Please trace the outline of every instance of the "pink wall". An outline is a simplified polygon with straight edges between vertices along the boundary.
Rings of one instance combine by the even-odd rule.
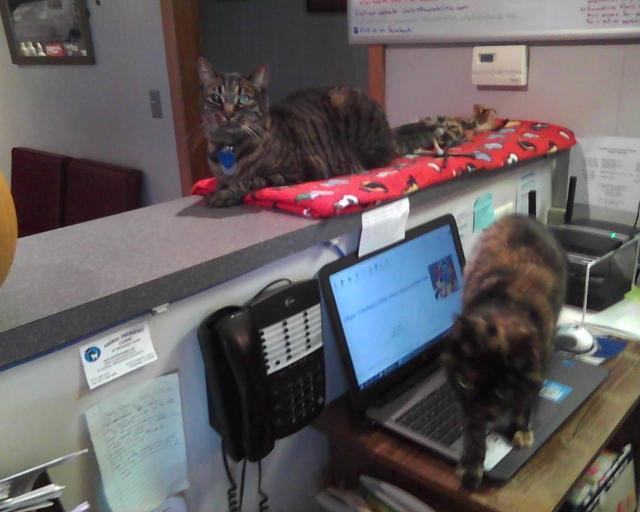
[[[537,119],[565,125],[574,130],[578,136],[605,135],[640,137],[640,44],[595,45],[530,46],[529,86],[527,91],[479,91],[471,82],[472,49],[468,47],[429,48],[425,47],[388,47],[386,59],[387,81],[387,109],[392,126],[413,120],[422,115],[435,114],[469,115],[475,102],[495,107],[500,115],[513,118]]]

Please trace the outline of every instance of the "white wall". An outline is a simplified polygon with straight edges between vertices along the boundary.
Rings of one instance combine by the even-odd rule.
[[[640,137],[640,44],[532,46],[530,50],[529,84],[527,91],[498,91],[478,90],[471,82],[472,48],[468,47],[388,47],[386,60],[387,84],[387,109],[392,125],[414,120],[418,116],[430,114],[470,115],[473,103],[481,103],[496,108],[499,115],[512,118],[535,119],[564,125],[574,130],[577,136],[606,135]]]
[[[304,87],[348,84],[367,90],[368,68],[366,47],[348,46],[346,13],[307,13],[305,0],[246,0],[241,2],[200,0],[203,44],[203,55],[210,59],[215,68],[223,72],[237,71],[246,74],[265,62],[271,70],[271,82],[268,89],[271,102],[275,102],[292,92]]]
[[[159,0],[106,0],[99,6],[88,0],[97,64],[92,66],[19,66],[12,65],[3,28],[0,28],[0,169],[9,178],[11,147],[23,146],[134,167],[144,171],[143,200],[146,204],[169,200],[180,196],[179,175],[159,4]],[[164,119],[153,119],[150,114],[148,89],[161,90]]]
[[[470,115],[475,102],[496,108],[499,115],[515,119],[534,119],[567,126],[573,130],[578,138],[604,135],[640,138],[640,44],[574,44],[530,46],[529,84],[526,91],[479,90],[471,82],[472,47],[388,47],[386,55],[387,87],[387,111],[392,125],[408,122],[427,114]],[[636,212],[606,208],[590,207],[586,210],[578,205],[577,212],[581,215],[629,224],[633,224]],[[571,151],[579,155],[583,149],[579,145]]]

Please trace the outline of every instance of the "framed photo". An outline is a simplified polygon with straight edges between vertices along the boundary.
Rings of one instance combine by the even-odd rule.
[[[347,0],[307,0],[307,11],[313,12],[314,11],[322,11],[326,12],[339,11],[347,11]]]
[[[94,64],[95,60],[87,10],[86,0],[0,0],[0,11],[13,64],[21,65],[44,64]]]

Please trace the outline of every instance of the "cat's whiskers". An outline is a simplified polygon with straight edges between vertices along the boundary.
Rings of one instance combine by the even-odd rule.
[[[243,130],[247,132],[251,138],[259,142],[262,137],[262,130],[261,128],[259,129],[250,125],[243,125]]]

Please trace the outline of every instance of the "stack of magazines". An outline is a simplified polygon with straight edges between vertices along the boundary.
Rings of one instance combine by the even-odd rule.
[[[35,488],[36,482],[41,475],[50,468],[88,452],[86,449],[81,451],[72,453],[52,460],[43,464],[30,468],[5,478],[0,479],[0,512],[28,512],[52,507],[57,499],[61,497],[65,487],[57,484],[51,483]]]
[[[389,483],[367,476],[361,476],[357,487],[351,490],[339,489],[334,487],[330,487],[316,495],[316,499],[323,509],[328,512],[434,512],[432,508],[409,493]]]

